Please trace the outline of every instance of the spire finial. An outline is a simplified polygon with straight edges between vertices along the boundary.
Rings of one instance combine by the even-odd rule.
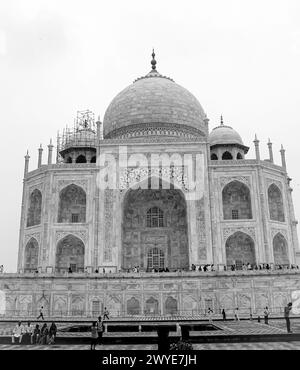
[[[222,114],[220,118],[221,126],[225,125],[224,124],[223,121],[223,117]]]
[[[157,63],[155,59],[155,53],[153,48],[152,54],[152,58],[151,63],[153,72],[154,71],[156,71],[156,63]]]

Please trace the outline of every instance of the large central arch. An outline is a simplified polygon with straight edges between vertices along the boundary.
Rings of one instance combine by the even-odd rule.
[[[143,270],[160,269],[168,267],[169,270],[188,269],[189,265],[188,243],[187,214],[186,202],[183,193],[178,189],[131,189],[126,193],[123,205],[122,244],[122,268],[129,269],[135,266],[139,266]]]

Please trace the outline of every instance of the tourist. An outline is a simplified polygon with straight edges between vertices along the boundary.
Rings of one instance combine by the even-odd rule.
[[[42,318],[42,320],[44,320],[43,311],[43,307],[42,305],[39,311],[39,317],[38,315],[37,320],[40,318]]]
[[[104,306],[103,319],[104,321],[105,319],[109,320],[109,315],[108,317],[109,313],[109,312],[107,308],[105,307]]]
[[[284,317],[286,321],[287,332],[290,333],[292,333],[290,326],[290,317],[289,317],[291,309],[292,309],[292,303],[290,303],[292,302],[288,303],[286,307],[284,309]]]
[[[209,312],[207,312],[209,317],[209,321],[211,324],[212,320],[212,317],[213,311],[209,306],[208,311]]]
[[[270,313],[270,312],[267,306],[266,305],[264,312],[264,320],[265,324],[269,325],[268,324],[268,321]]]
[[[21,321],[19,321],[17,325],[14,327],[12,337],[12,343],[15,343],[15,338],[18,338],[20,344],[22,341],[23,335],[25,331],[25,330],[24,326],[23,326]]]
[[[102,344],[102,338],[104,330],[104,326],[100,315],[98,318],[98,320],[96,324],[98,337],[98,344]]]
[[[73,272],[71,268],[72,267],[69,267],[68,272],[68,273],[72,273]]]
[[[2,265],[0,265],[0,273],[3,273],[4,271],[4,266]]]
[[[37,343],[42,344],[47,344],[48,335],[49,331],[46,323],[44,323],[41,329],[40,333],[39,342]]]
[[[57,327],[55,323],[53,321],[49,329],[49,335],[48,344],[54,344],[55,342],[57,330]]]
[[[169,272],[169,270],[167,266],[165,269],[165,272]]]
[[[239,317],[239,313],[238,309],[239,311],[238,307],[237,307],[234,312],[234,316],[236,321],[240,321]]]
[[[97,333],[97,329],[96,322],[94,322],[92,323],[91,332],[91,350],[95,350],[97,344],[97,340],[98,336]]]
[[[25,325],[24,332],[24,340],[23,342],[27,344],[31,343],[31,339],[32,337],[34,328],[30,321],[29,320],[26,327]]]
[[[31,344],[38,344],[40,336],[40,331],[39,326],[37,323],[33,331],[33,333],[31,337]]]
[[[224,308],[223,307],[222,312],[223,321],[226,321],[226,313]]]

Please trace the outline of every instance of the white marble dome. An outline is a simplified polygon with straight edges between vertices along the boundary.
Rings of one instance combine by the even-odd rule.
[[[244,144],[241,137],[232,127],[222,124],[221,125],[216,127],[210,132],[208,140],[210,145],[212,146],[217,145],[239,145],[244,146]]]
[[[138,79],[132,84],[119,93],[112,101],[108,107],[104,116],[103,127],[104,138],[108,138],[119,137],[118,133],[126,128],[130,129],[149,125],[153,125],[189,128],[204,136],[208,135],[207,119],[203,109],[198,101],[188,90],[177,84],[171,79],[160,75],[156,70],[151,72],[144,77]]]

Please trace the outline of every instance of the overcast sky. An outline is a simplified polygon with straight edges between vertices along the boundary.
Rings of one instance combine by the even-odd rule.
[[[55,139],[57,131],[67,124],[72,125],[77,110],[90,109],[102,118],[108,105],[115,95],[137,78],[149,72],[152,48],[155,47],[158,71],[170,77],[193,93],[199,100],[210,120],[210,129],[219,124],[219,117],[223,113],[225,124],[230,125],[240,133],[246,145],[252,147],[246,158],[254,158],[253,139],[256,132],[260,141],[262,159],[268,158],[266,143],[269,137],[273,143],[275,163],[280,164],[280,144],[286,148],[287,168],[292,181],[296,218],[300,219],[299,123],[300,117],[300,0],[185,0],[108,0],[57,1],[27,0],[1,0],[0,5],[0,88],[2,153],[0,225],[1,229],[0,260],[6,271],[16,271],[24,159],[26,149],[31,154],[30,170],[35,169],[37,164],[37,149],[41,142],[45,148],[51,137]],[[47,155],[44,150],[44,162]]]

